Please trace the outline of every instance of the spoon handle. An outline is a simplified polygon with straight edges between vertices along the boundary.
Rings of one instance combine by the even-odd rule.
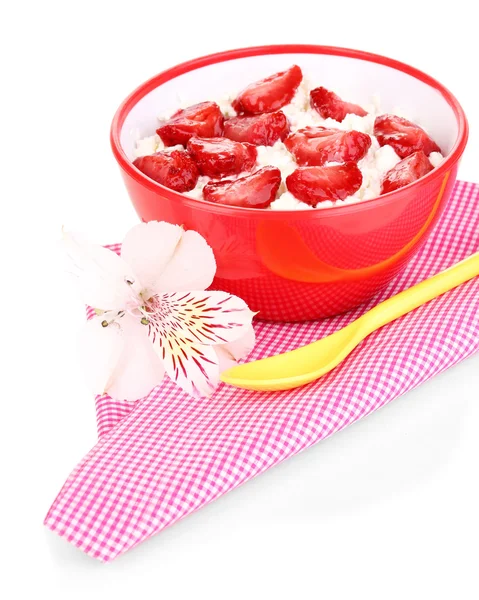
[[[448,269],[408,289],[403,291],[379,304],[359,319],[370,333],[435,298],[465,282],[479,275],[479,251]]]

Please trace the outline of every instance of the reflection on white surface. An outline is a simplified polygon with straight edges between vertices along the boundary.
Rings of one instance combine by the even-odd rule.
[[[306,594],[317,578],[327,578],[326,589],[337,589],[334,579],[346,568],[357,577],[364,575],[363,585],[374,575],[376,589],[396,576],[399,562],[410,573],[421,568],[423,576],[435,561],[444,558],[465,566],[475,559],[463,548],[474,527],[467,519],[478,499],[467,473],[476,467],[478,406],[473,390],[479,389],[479,355],[475,355],[369,416],[265,473],[155,536],[107,566],[87,557],[63,540],[48,531],[44,532],[50,563],[60,574],[65,587],[71,576],[76,576],[79,599],[81,590],[94,588],[122,591],[122,599],[139,588],[148,589],[157,577],[166,597],[185,598],[199,589],[208,589],[213,571],[222,583],[235,579],[235,599],[254,592],[270,593],[272,598],[288,598],[287,594]],[[357,572],[358,556],[370,555],[372,574]],[[441,541],[446,533],[457,546],[442,547]],[[396,590],[406,594],[408,584],[405,580]],[[253,569],[251,576],[244,577],[240,574],[243,568]],[[422,558],[423,547],[429,551],[427,564]],[[292,574],[304,573],[302,582]],[[280,567],[286,571],[280,578],[277,571]],[[437,556],[431,553],[431,545],[436,548]],[[356,589],[351,580],[348,591]],[[321,569],[327,563],[327,573]]]

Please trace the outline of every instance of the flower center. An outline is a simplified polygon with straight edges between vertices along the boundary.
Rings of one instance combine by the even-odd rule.
[[[148,326],[148,332],[154,343],[158,336],[167,340],[171,338],[175,338],[184,332],[184,321],[188,313],[181,304],[181,300],[189,295],[187,294],[179,295],[178,301],[172,297],[167,299],[158,295],[151,296],[138,310],[142,314],[141,323]],[[194,326],[193,321],[190,325]]]

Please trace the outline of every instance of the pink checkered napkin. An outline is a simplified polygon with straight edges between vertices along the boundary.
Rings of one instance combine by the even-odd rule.
[[[261,472],[350,424],[479,350],[479,281],[478,277],[373,334],[335,370],[315,383],[302,389],[266,394],[221,386],[211,400],[193,400],[168,381],[137,403],[115,402],[108,397],[97,397],[97,412],[100,440],[68,478],[45,519],[47,526],[93,557],[109,561],[154,534]],[[378,302],[428,277],[479,250],[479,186],[459,181],[441,222],[420,253],[379,297],[349,314],[317,322],[301,324],[256,324],[257,344],[253,355],[255,359],[295,348],[324,336],[347,324]]]

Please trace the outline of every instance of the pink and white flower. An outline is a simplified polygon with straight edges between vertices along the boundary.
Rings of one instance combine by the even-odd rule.
[[[130,230],[123,242],[120,256],[103,247],[83,242],[70,234],[65,234],[63,244],[71,263],[70,269],[77,278],[85,303],[94,308],[97,315],[88,322],[81,338],[80,349],[89,383],[94,393],[107,393],[116,399],[135,400],[144,396],[161,382],[165,373],[189,394],[196,396],[210,396],[218,384],[220,372],[248,355],[254,345],[253,314],[241,298],[219,291],[205,291],[212,283],[217,268],[213,252],[201,235],[194,231],[185,231],[180,227],[162,221],[138,224]]]

